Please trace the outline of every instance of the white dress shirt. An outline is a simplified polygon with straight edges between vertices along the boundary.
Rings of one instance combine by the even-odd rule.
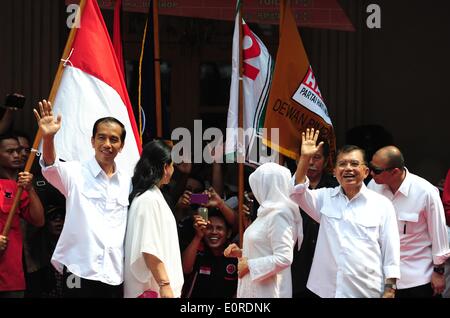
[[[319,296],[327,298],[360,297],[379,297],[383,294],[385,278],[400,278],[400,248],[394,208],[386,198],[370,190],[363,184],[359,193],[349,201],[340,186],[334,188],[308,189],[309,183],[308,178],[305,183],[296,185],[291,197],[307,213],[320,224],[316,248],[311,270],[306,287]]]
[[[133,199],[129,212],[127,231],[125,241],[125,264],[124,297],[129,298],[136,298],[146,291],[150,290],[157,293],[159,298],[159,286],[145,262],[143,253],[152,254],[162,261],[169,279],[171,288],[175,297],[180,297],[184,281],[181,257],[178,238],[176,220],[171,210],[158,187],[156,186]]]
[[[82,278],[99,281],[111,285],[120,285],[123,281],[123,270],[124,252],[123,248],[126,226],[128,199],[131,187],[131,180],[129,176],[119,171],[115,172],[113,176],[108,177],[94,158],[82,163],[74,161],[70,162],[60,162],[57,157],[53,165],[45,166],[45,162],[41,159],[42,173],[46,179],[66,197],[66,215],[63,229],[52,257],[51,262],[59,272],[63,272],[63,266],[67,267],[70,272]]]
[[[398,230],[400,237],[401,259],[401,278],[397,284],[399,289],[409,288],[423,285],[430,282],[433,270],[433,263],[440,266],[450,255],[444,210],[439,194],[438,189],[426,180],[406,170],[406,176],[401,185],[394,195],[386,184],[377,184],[373,179],[367,187],[383,195],[393,203],[396,212],[398,224]]]

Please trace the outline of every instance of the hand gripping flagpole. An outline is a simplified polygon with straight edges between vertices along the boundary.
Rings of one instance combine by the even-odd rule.
[[[73,27],[71,30],[59,65],[52,87],[48,100],[53,104],[57,91],[59,87],[65,65],[66,65],[71,54],[72,44],[76,34],[77,28]],[[18,190],[14,198],[13,203],[8,216],[4,227],[2,231],[2,236],[8,236],[13,218],[16,211],[20,202],[20,198],[23,191],[23,187],[18,187]],[[42,133],[40,128],[39,128],[33,143],[31,152],[26,163],[24,171],[29,172],[35,158],[39,144],[42,138]],[[86,1],[92,1],[90,0],[81,0],[79,6],[77,14],[80,18],[84,9]]]

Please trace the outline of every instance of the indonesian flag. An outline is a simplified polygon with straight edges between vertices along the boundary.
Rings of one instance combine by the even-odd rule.
[[[91,145],[92,130],[96,119],[109,116],[114,117],[124,124],[126,131],[126,137],[123,151],[115,158],[118,168],[132,175],[135,164],[139,158],[141,147],[135,120],[126,87],[116,55],[99,8],[96,1],[87,0],[80,19],[80,26],[75,35],[70,54],[66,59],[62,78],[54,102],[54,114],[62,114],[62,126],[55,137],[55,146],[59,157],[64,160],[69,161],[75,160],[82,161],[92,158],[94,151]]]
[[[301,133],[308,128],[320,129],[319,140],[326,140],[330,145],[329,167],[333,167],[331,160],[335,152],[335,136],[331,120],[306,53],[290,8],[284,0],[279,3],[281,7],[280,18],[280,38],[272,84],[265,119],[264,127],[268,129],[279,128],[279,134],[276,142],[269,137],[268,140],[264,140],[270,147],[295,160],[300,155]]]
[[[261,157],[250,155],[256,146],[261,135],[260,129],[264,122],[265,111],[272,77],[273,61],[266,47],[256,34],[255,34],[242,19],[242,26],[243,42],[242,46],[243,52],[243,85],[244,107],[243,115],[244,119],[243,128],[246,134],[245,144],[239,146],[245,149],[246,161],[257,164],[261,162]],[[227,158],[227,162],[231,161],[230,158],[234,158],[238,147],[238,113],[239,79],[239,25],[238,15],[236,15],[233,39],[232,58],[232,73],[230,91],[230,97],[227,121],[227,127],[225,151]]]

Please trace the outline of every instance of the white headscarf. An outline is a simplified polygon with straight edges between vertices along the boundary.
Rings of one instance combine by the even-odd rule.
[[[291,200],[289,196],[293,189],[293,184],[291,180],[291,173],[287,168],[275,163],[265,163],[257,168],[249,177],[249,183],[253,193],[260,206],[257,212],[257,216],[263,216],[273,211],[278,210],[289,211],[292,215],[297,231],[298,246],[300,248],[303,237],[303,231],[302,220],[298,205]]]

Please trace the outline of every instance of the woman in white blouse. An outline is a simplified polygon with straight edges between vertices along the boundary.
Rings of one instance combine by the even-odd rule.
[[[172,212],[160,191],[160,187],[169,182],[174,171],[170,147],[161,140],[155,140],[145,145],[141,157],[136,166],[134,175],[132,179],[133,190],[130,196],[131,204],[128,214],[128,218],[125,247],[124,296],[128,298],[163,298],[180,297],[184,280],[183,277],[176,222]]]
[[[299,247],[303,238],[302,229],[302,222],[298,207],[289,197],[292,187],[290,170],[275,163],[266,163],[256,169],[249,177],[249,183],[255,197],[260,204],[255,221],[247,228],[244,234],[242,251],[236,244],[231,244],[224,252],[225,256],[239,258],[238,269],[239,278],[237,296],[239,298],[287,298],[292,297],[291,271],[290,267],[293,257],[293,249],[297,238]]]

